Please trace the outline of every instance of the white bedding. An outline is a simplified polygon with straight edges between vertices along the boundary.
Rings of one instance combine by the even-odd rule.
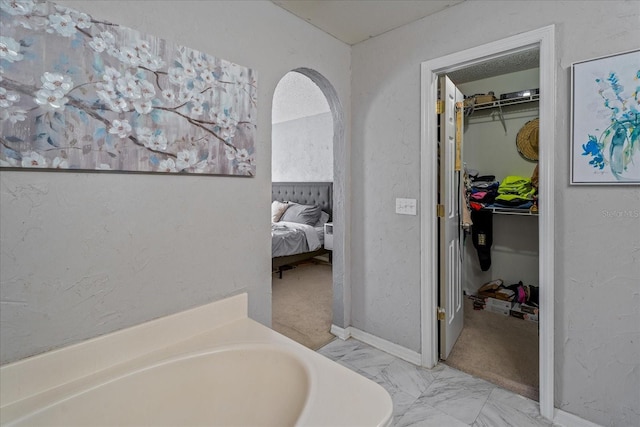
[[[299,223],[281,221],[272,224],[272,257],[285,256],[314,251],[320,249],[322,245],[323,231],[323,227],[315,227]]]

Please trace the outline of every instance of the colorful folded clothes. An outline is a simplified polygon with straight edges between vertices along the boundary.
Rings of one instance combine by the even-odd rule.
[[[498,190],[499,196],[495,198],[497,200],[504,195],[515,196],[519,197],[520,199],[531,200],[536,193],[536,189],[531,184],[531,179],[519,176],[506,176],[500,184]]]

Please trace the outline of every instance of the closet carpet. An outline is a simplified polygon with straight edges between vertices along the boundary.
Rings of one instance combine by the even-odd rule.
[[[479,378],[489,381],[501,387],[537,401],[539,400],[539,340],[537,323],[482,310],[473,310],[473,303],[465,297],[464,318],[464,328],[445,364]]]
[[[272,328],[276,331],[313,350],[318,350],[336,337],[330,333],[332,321],[332,268],[330,264],[323,262],[306,262],[297,265],[291,270],[284,271],[283,278],[279,280],[277,272],[272,275]]]

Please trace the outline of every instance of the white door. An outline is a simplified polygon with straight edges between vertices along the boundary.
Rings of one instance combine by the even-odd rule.
[[[462,147],[462,109],[457,117],[456,103],[463,103],[464,98],[462,94],[449,78],[445,76],[440,78],[440,90],[441,98],[444,102],[444,111],[440,120],[439,167],[439,239],[440,244],[439,281],[440,297],[438,315],[440,322],[440,359],[446,360],[461,332],[463,327],[462,262],[460,216],[462,175],[461,171]]]

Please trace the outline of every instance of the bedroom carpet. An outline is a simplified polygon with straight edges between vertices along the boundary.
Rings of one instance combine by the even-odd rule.
[[[449,357],[445,362],[449,366],[491,382],[499,386],[534,400],[539,401],[539,355],[538,351],[539,345],[538,327],[537,323],[482,310],[473,310],[472,302],[465,297],[464,318],[464,328]]]
[[[276,331],[313,350],[317,350],[331,341],[336,337],[330,333],[332,321],[332,268],[330,264],[323,262],[307,262],[296,265],[292,270],[284,271],[283,278],[279,279],[277,273],[272,275],[272,328]]]

